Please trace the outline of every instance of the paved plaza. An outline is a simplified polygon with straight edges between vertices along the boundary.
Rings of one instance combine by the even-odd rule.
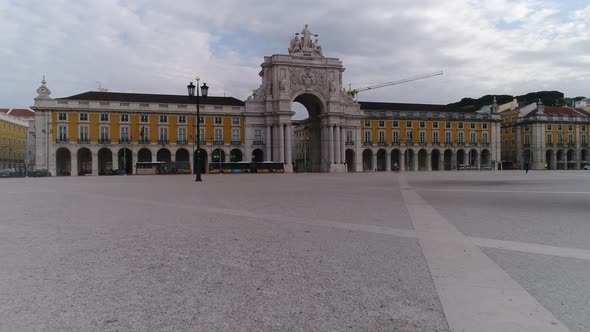
[[[590,171],[506,171],[498,172],[458,171],[446,172],[338,174],[238,174],[206,175],[199,184],[189,175],[25,178],[0,179],[0,331],[104,330],[109,331],[557,331],[590,331]]]

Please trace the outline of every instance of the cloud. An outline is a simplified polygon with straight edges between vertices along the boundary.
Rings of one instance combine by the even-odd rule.
[[[562,90],[568,95],[589,95],[590,71],[588,56],[590,52],[590,6],[576,7],[573,3],[532,0],[504,0],[392,1],[366,0],[361,7],[357,1],[276,1],[272,3],[253,1],[163,1],[145,0],[130,2],[114,0],[94,1],[9,1],[0,2],[0,62],[3,66],[0,83],[0,103],[5,107],[26,107],[32,104],[41,76],[45,74],[55,97],[71,95],[95,89],[98,81],[113,91],[184,94],[186,83],[198,75],[211,86],[211,94],[225,94],[244,99],[261,83],[258,74],[264,56],[286,52],[289,38],[306,23],[318,35],[326,56],[341,58],[345,66],[344,83],[362,83],[385,82],[442,69],[446,75],[362,93],[361,100],[436,103],[449,103],[467,96],[478,97],[484,94],[518,94],[541,89]]]

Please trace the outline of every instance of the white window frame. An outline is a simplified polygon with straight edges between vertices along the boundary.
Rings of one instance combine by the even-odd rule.
[[[385,143],[385,131],[383,130],[379,130],[378,133],[378,143],[382,143],[381,144]]]
[[[221,127],[216,127],[218,128],[214,128],[214,141],[217,145],[218,143],[223,141],[223,128]]]
[[[365,140],[364,139],[365,144],[372,144],[371,137],[372,132],[369,128],[369,130],[365,130],[364,132],[364,136]]]
[[[217,125],[222,125],[223,123],[222,117],[220,116],[215,116],[214,119],[214,124]]]

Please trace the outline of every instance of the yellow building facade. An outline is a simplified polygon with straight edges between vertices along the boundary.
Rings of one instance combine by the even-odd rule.
[[[27,157],[27,139],[29,126],[27,122],[15,117],[0,112],[0,169],[9,168],[23,168]]]

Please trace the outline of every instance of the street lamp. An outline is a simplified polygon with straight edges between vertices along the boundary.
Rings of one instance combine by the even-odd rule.
[[[195,164],[196,172],[196,176],[195,181],[202,181],[201,177],[200,166],[200,125],[199,90],[197,89],[196,103],[197,115],[197,130],[196,134],[197,144],[197,156]],[[192,81],[187,87],[188,91],[188,97],[193,97],[195,94],[195,86]],[[208,87],[205,82],[200,88],[201,93],[204,99],[208,96]],[[201,78],[197,77],[197,87],[199,84]]]

